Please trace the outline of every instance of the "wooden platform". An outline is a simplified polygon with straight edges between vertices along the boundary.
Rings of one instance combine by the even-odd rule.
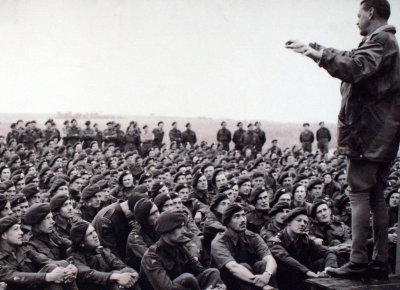
[[[311,279],[305,280],[312,290],[319,290],[326,289],[324,290],[345,289],[355,289],[359,290],[364,289],[400,289],[400,276],[391,276],[389,280],[387,281],[372,280],[364,282],[360,281],[346,279],[334,278],[323,278]]]

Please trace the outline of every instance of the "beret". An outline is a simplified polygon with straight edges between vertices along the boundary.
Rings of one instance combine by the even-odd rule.
[[[293,220],[295,218],[300,215],[306,215],[307,217],[307,209],[303,207],[297,207],[293,209],[288,213],[288,214],[283,221],[284,224],[286,224]]]
[[[54,193],[60,188],[58,187],[65,186],[67,185],[67,182],[63,179],[55,179],[49,191],[50,193]]]
[[[92,197],[97,193],[101,191],[101,188],[97,185],[90,185],[86,187],[85,187],[82,192],[81,197],[82,200],[88,200]]]
[[[134,207],[134,215],[137,222],[142,225],[146,223],[148,217],[151,209],[153,207],[154,203],[150,201],[150,200],[146,198],[143,198],[139,200]]]
[[[174,178],[174,182],[177,183],[178,178],[181,176],[187,177],[186,176],[186,174],[182,172],[178,172],[175,176]]]
[[[4,193],[6,191],[10,188],[14,186],[14,183],[12,181],[8,180],[0,184],[0,193]]]
[[[277,203],[276,203],[272,208],[269,213],[269,214],[271,217],[278,213],[283,211],[283,209],[290,209],[290,204],[286,202],[282,201],[281,201]]]
[[[177,122],[176,121],[172,122],[171,126],[172,125],[173,126],[177,124]]]
[[[70,238],[72,243],[72,247],[75,249],[77,249],[84,239],[86,235],[86,232],[90,224],[87,222],[83,220],[76,221],[78,222],[73,223],[70,232]]]
[[[144,194],[148,193],[148,189],[146,185],[138,185],[134,187],[133,193],[140,193]]]
[[[257,186],[257,187],[252,189],[250,194],[249,201],[251,204],[255,204],[256,203],[258,198],[260,194],[267,191],[267,189],[263,186]]]
[[[24,176],[21,172],[20,174],[15,174],[17,175],[12,176],[11,180],[14,184],[14,185],[21,180],[24,180]]]
[[[238,122],[237,125],[238,128],[240,125],[240,124],[244,124],[242,122]]]
[[[0,219],[0,235],[2,234],[12,227],[13,225],[18,224],[18,219],[16,217],[12,216],[7,216]]]
[[[104,176],[100,174],[96,174],[98,175],[93,175],[90,180],[90,184],[95,184],[101,180],[104,180]]]
[[[186,184],[177,184],[174,189],[174,192],[179,193],[180,190],[184,189],[189,188],[189,185],[185,183]]]
[[[0,211],[2,211],[5,207],[8,201],[4,195],[2,194],[0,194]]]
[[[247,127],[249,128],[253,126],[252,122],[251,124],[250,122]]]
[[[157,206],[160,211],[161,211],[161,209],[165,202],[171,199],[169,194],[167,193],[163,193],[158,195],[154,198],[154,202],[156,206]]]
[[[217,206],[218,206],[220,202],[226,199],[230,200],[229,199],[229,197],[224,193],[218,193],[218,194],[214,196],[210,204],[210,210],[213,211],[214,211]]]
[[[139,184],[145,183],[143,182],[146,180],[152,178],[152,175],[149,173],[145,173],[141,175],[139,180]]]
[[[232,188],[229,184],[225,184],[227,185],[224,185],[218,189],[218,193],[222,193],[228,190],[232,189]]]
[[[69,197],[67,194],[63,193],[59,193],[52,197],[50,201],[50,207],[52,212],[54,212],[58,211],[69,198]]]
[[[25,176],[25,184],[28,184],[32,182],[32,180],[38,177],[38,175],[35,171],[35,173],[30,173]]]
[[[317,178],[317,179],[312,180],[309,184],[307,188],[307,190],[311,191],[315,185],[321,184],[323,183],[322,180]]]
[[[17,206],[21,203],[22,203],[27,200],[26,199],[25,196],[21,193],[19,193],[17,194],[10,199],[10,204],[11,208],[13,208]]]
[[[37,185],[33,184],[29,184],[25,186],[21,191],[25,196],[28,199],[32,198],[31,197],[39,192],[41,192],[40,191]]]
[[[192,124],[188,123],[184,126],[187,127],[191,125]]]
[[[238,186],[241,187],[244,183],[249,182],[251,182],[250,178],[247,176],[240,176],[238,180]]]
[[[302,180],[307,179],[308,179],[308,176],[304,174],[298,174],[295,179],[294,182],[294,184]]]
[[[303,127],[306,126],[310,126],[310,124],[308,123],[303,123]]]
[[[143,193],[137,193],[135,192],[131,194],[130,195],[128,198],[128,206],[131,212],[133,212],[136,204],[139,200],[144,198],[148,199],[149,198],[148,195],[147,195]]]
[[[37,203],[28,208],[28,209],[25,214],[24,219],[24,223],[27,225],[34,225],[40,223],[50,212],[51,211],[50,206],[48,203]]]
[[[83,159],[87,158],[87,154],[82,152],[82,154],[81,152],[78,156],[74,161],[73,164],[75,164],[80,161],[85,160]]]
[[[243,210],[243,208],[240,204],[236,203],[231,203],[226,209],[223,214],[222,217],[222,224],[225,226],[230,222],[232,215]]]
[[[157,195],[160,189],[165,186],[165,183],[164,182],[156,181],[158,182],[154,182],[151,189],[151,194],[153,198]]]
[[[107,180],[101,180],[96,183],[95,184],[95,185],[100,187],[101,190],[105,190],[103,189],[108,188],[108,184]]]
[[[75,174],[71,177],[70,178],[70,183],[72,183],[76,181],[77,179],[81,178],[81,175],[79,174]]]
[[[177,228],[186,223],[186,218],[185,214],[181,211],[173,210],[168,210],[170,211],[163,212],[158,218],[156,222],[155,229],[157,232],[161,234],[170,232]]]
[[[192,184],[193,184],[193,188],[196,188],[199,180],[201,176],[202,177],[204,174],[200,171],[199,171],[195,173],[193,177]],[[206,167],[211,166],[212,166],[211,164]],[[204,170],[204,167],[203,168]]]
[[[221,123],[221,127],[223,124],[226,124],[225,120],[224,122],[223,120]]]
[[[253,174],[252,179],[254,179],[259,177],[263,177],[264,179],[264,173],[257,171]]]
[[[313,204],[311,208],[310,217],[314,219],[315,219],[317,209],[320,205],[324,204],[328,205],[328,204],[325,200],[319,199],[317,199]]]

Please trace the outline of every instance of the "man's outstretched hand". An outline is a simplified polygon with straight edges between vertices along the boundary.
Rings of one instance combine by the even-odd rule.
[[[322,56],[323,48],[320,44],[313,43],[309,45],[303,43],[295,40],[290,40],[285,43],[285,47],[292,50],[296,52],[304,55],[311,58],[312,59],[316,62],[319,62]]]

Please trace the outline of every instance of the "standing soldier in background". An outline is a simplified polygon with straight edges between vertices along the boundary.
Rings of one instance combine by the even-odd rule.
[[[286,47],[313,59],[318,65],[328,71],[330,75],[341,80],[341,89],[342,99],[338,124],[338,140],[339,152],[346,154],[348,158],[348,173],[347,177],[352,217],[352,248],[350,258],[350,262],[337,269],[332,269],[328,272],[340,277],[361,277],[365,276],[388,280],[388,213],[384,197],[384,191],[386,187],[392,161],[396,158],[399,146],[400,114],[400,58],[399,47],[395,36],[396,28],[387,24],[391,13],[389,1],[385,0],[364,0],[360,3],[357,25],[363,38],[358,47],[350,51],[341,51],[331,48],[325,48],[315,42],[307,45],[297,41],[287,41]],[[373,247],[372,261],[368,264],[369,260],[367,248],[367,242],[369,237],[370,217],[372,211]]]
[[[278,141],[277,139],[273,139],[271,143],[272,143],[272,146],[268,149],[268,153],[269,151],[271,155],[274,154],[275,154],[279,157],[283,156],[282,155],[282,151],[281,148],[278,147]]]
[[[255,122],[256,129],[253,131],[258,135],[258,139],[255,148],[256,148],[256,152],[261,152],[262,154],[262,148],[264,145],[266,141],[266,136],[265,132],[261,129],[261,124],[258,120],[257,122]]]
[[[175,120],[172,124],[172,127],[174,127],[170,130],[169,135],[170,141],[171,143],[175,141],[178,147],[179,147],[180,143],[181,145],[182,139],[182,134],[180,130],[178,129],[177,128],[177,123]]]
[[[112,121],[110,121],[106,123],[107,127],[108,128],[103,131],[104,148],[106,148],[109,144],[113,143],[115,145],[117,137],[117,133],[115,129],[114,122]]]
[[[19,138],[19,133],[16,127],[16,123],[12,123],[10,127],[11,129],[11,130],[7,135],[6,139],[7,145],[11,139],[15,139],[18,144],[20,137]]]
[[[314,141],[314,135],[312,131],[310,129],[309,131],[310,124],[308,123],[304,123],[303,126],[304,130],[300,135],[300,143],[301,141],[303,151],[311,153],[312,151],[312,144]]]
[[[72,119],[71,121],[71,125],[67,130],[67,135],[66,137],[67,141],[67,145],[73,145],[80,141],[82,134],[81,128],[79,127],[76,119]]]
[[[244,146],[244,136],[246,132],[243,128],[243,124],[242,122],[238,122],[237,125],[238,128],[234,133],[232,141],[234,142],[235,146],[235,150],[237,150],[241,152]]]
[[[148,125],[144,125],[143,128],[144,131],[141,136],[142,146],[142,151],[141,153],[143,158],[147,156],[150,151],[151,147],[152,148],[154,140],[154,135],[149,129]]]
[[[226,127],[226,123],[224,120],[221,124],[221,128],[217,133],[217,141],[221,143],[223,147],[223,150],[229,151],[229,144],[231,141],[232,140],[231,133]]]
[[[34,141],[36,140],[35,137],[35,132],[33,129],[33,127],[32,122],[27,122],[25,125],[26,127],[22,134],[21,135],[21,140],[24,146],[29,150],[34,150]]]
[[[258,136],[256,132],[254,130],[254,126],[251,122],[249,125],[248,123],[248,129],[244,136],[243,143],[244,141],[244,146],[247,147],[251,148],[253,152],[256,150],[256,146],[258,143]]]
[[[153,146],[156,147],[161,148],[162,143],[163,141],[164,135],[163,126],[164,128],[164,123],[163,121],[159,121],[156,128],[153,129],[154,139]]]
[[[83,146],[82,144],[83,149],[85,149],[89,147],[90,143],[94,140],[95,136],[95,134],[94,130],[90,127],[91,123],[90,121],[86,121],[85,124],[86,128],[82,131],[82,136]]]
[[[94,138],[94,140],[99,144],[97,145],[101,148],[103,140],[103,133],[99,130],[98,125],[96,122],[93,126],[95,135]]]
[[[329,143],[331,140],[331,135],[329,129],[325,127],[325,125],[323,121],[322,120],[319,124],[320,128],[318,129],[316,133],[316,137],[318,144],[318,148],[322,154],[324,154],[328,153],[329,149]]]
[[[185,146],[187,142],[188,143],[189,143],[192,148],[197,141],[196,133],[192,130],[191,129],[191,124],[189,123],[187,123],[186,126],[187,129],[182,133],[182,141]]]
[[[121,129],[120,130],[121,126],[118,122],[115,126],[115,130],[117,135],[115,143],[116,147],[120,149],[121,152],[125,151],[124,150],[125,139],[125,135],[123,131]]]
[[[63,144],[64,146],[68,145],[68,141],[66,137],[67,135],[68,130],[70,126],[70,124],[69,120],[65,120],[63,124],[65,126],[62,128]]]

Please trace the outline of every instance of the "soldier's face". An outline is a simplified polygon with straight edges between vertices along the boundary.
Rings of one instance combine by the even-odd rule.
[[[256,203],[256,209],[260,210],[264,210],[269,209],[269,195],[267,191],[263,192],[258,196]]]
[[[399,204],[399,193],[393,193],[389,199],[389,206],[392,207],[397,207]]]
[[[16,190],[15,186],[11,186],[8,190],[4,192],[4,196],[9,200],[16,195]]]
[[[178,185],[179,184],[183,184],[187,183],[187,180],[185,175],[180,175],[177,180]]]
[[[6,168],[2,171],[1,176],[1,180],[5,181],[10,179],[11,173],[10,169],[8,168]]]
[[[184,203],[188,201],[189,195],[189,190],[188,188],[185,188],[181,189],[178,193],[178,194],[180,197],[182,201],[183,203],[184,201]]]
[[[31,206],[37,203],[40,203],[41,201],[41,193],[39,192],[37,193],[31,197],[29,201]]]
[[[163,204],[162,209],[161,211],[163,212],[174,209],[174,205],[172,200],[168,200]]]
[[[94,249],[99,247],[100,246],[100,242],[96,231],[95,230],[93,226],[89,225],[87,230],[86,233],[84,243],[87,248],[89,248]]]
[[[229,228],[236,232],[244,232],[246,229],[247,219],[244,210],[242,210],[232,215],[231,219],[229,223]]]
[[[346,182],[346,175],[343,174],[338,177],[338,181],[340,185],[344,185]]]
[[[241,194],[245,195],[249,195],[251,190],[251,185],[250,181],[246,182],[245,182],[241,185],[239,190]]]
[[[286,194],[282,194],[279,198],[278,202],[285,202],[290,204],[291,202],[291,195],[288,193],[284,193]]]
[[[320,197],[322,195],[322,191],[323,187],[322,184],[318,184],[314,186],[312,190],[312,195],[314,199]]]
[[[289,176],[285,178],[284,179],[282,183],[282,184],[284,187],[291,186],[293,181],[293,178],[290,176]]]
[[[29,207],[29,203],[26,201],[20,204],[21,215],[21,219],[24,218],[25,214]]]
[[[227,184],[227,179],[224,173],[222,173],[217,175],[215,180],[216,184],[216,187],[219,188]]]
[[[173,204],[174,208],[174,209],[179,210],[181,210],[183,207],[182,201],[180,197],[179,197],[172,199]]]
[[[282,211],[277,213],[274,218],[278,223],[283,223],[283,221],[289,212],[291,210],[287,209],[283,209]]]
[[[148,220],[147,218],[147,222],[150,226],[154,226],[160,214],[158,209],[156,205],[153,205],[149,213]]]
[[[206,176],[207,180],[211,180],[212,176],[214,172],[214,167],[212,166],[208,166],[206,169],[205,167],[204,174]]]
[[[55,222],[54,222],[52,213],[50,212],[40,223],[38,228],[39,232],[47,234],[49,234],[53,232],[53,227]]]
[[[305,215],[299,215],[291,221],[288,225],[288,229],[292,232],[299,235],[301,234],[305,234],[307,229],[308,223],[308,217]]]
[[[131,174],[127,174],[129,175],[125,175],[122,179],[122,182],[125,188],[126,187],[131,187],[133,184],[133,176]]]
[[[360,7],[360,9],[357,16],[358,18],[357,25],[360,31],[360,35],[365,36],[369,35],[368,34],[368,29],[371,23],[371,13],[370,15],[371,8],[368,12],[365,8],[365,6],[363,3]]]
[[[18,219],[19,222],[21,222],[21,217],[22,215],[20,205],[18,205],[12,208],[13,214],[14,217]]]
[[[220,201],[220,202],[216,208],[216,212],[222,215],[231,202],[229,199],[227,199]]]
[[[99,208],[101,204],[102,195],[101,192],[99,192],[95,194],[96,195],[90,198],[88,203],[91,207],[95,208]]]
[[[73,214],[73,208],[71,200],[67,199],[61,207],[59,211],[59,212],[61,216],[67,219],[72,218]]]
[[[23,237],[23,233],[21,229],[19,224],[14,224],[10,229],[5,232],[2,236],[8,243],[8,244],[17,246],[22,245]]]
[[[64,185],[62,186],[60,186],[57,191],[56,194],[62,193],[63,194],[67,194],[69,193],[68,186]]]
[[[327,205],[325,204],[319,205],[316,211],[316,216],[318,221],[322,223],[326,223],[330,222],[331,215],[331,211]]]
[[[18,181],[15,187],[15,189],[18,191],[16,192],[21,192],[21,191],[25,186],[25,181],[22,179]]]
[[[2,209],[0,213],[0,218],[1,218],[12,215],[13,213],[11,209],[11,207],[10,202],[7,202],[4,208],[3,207],[3,211]]]
[[[306,191],[304,186],[298,186],[295,191],[294,195],[294,199],[298,202],[302,202],[305,201],[306,195]]]
[[[259,186],[263,186],[264,184],[264,178],[260,176],[255,178],[252,181],[253,186],[255,187]]]
[[[200,190],[206,190],[208,187],[207,179],[205,175],[204,175],[202,176],[198,179],[197,189],[198,188]]]

